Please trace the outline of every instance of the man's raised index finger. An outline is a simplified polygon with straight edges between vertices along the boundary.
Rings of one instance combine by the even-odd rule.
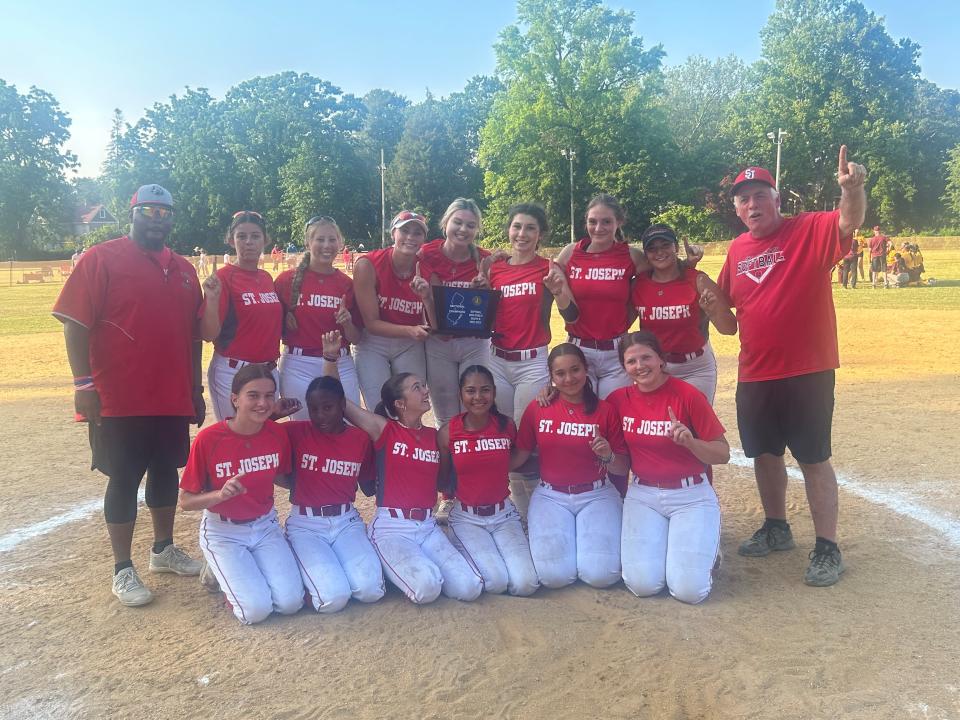
[[[847,148],[845,144],[840,146],[839,155],[838,170],[838,174],[847,174],[848,169],[847,156]]]

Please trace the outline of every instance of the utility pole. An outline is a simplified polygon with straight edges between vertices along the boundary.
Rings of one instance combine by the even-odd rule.
[[[381,147],[380,154],[380,163],[378,167],[381,177],[381,247],[388,247],[385,211],[385,174],[386,168],[384,160],[384,151]]]
[[[569,160],[569,173],[570,195],[570,236],[571,242],[576,242],[575,231],[575,219],[574,196],[574,160],[576,156],[576,152],[572,147],[565,149],[561,149],[561,154]]]
[[[779,127],[777,133],[770,132],[766,134],[770,140],[774,141],[777,146],[775,180],[776,189],[779,191],[779,179],[781,163],[781,151],[783,142],[783,138],[787,137],[788,133],[780,128]]]

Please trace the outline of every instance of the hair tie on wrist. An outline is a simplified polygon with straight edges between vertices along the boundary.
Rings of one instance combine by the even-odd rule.
[[[323,356],[323,360],[334,363],[338,362],[339,358],[335,356],[333,357],[327,356],[325,353]]]

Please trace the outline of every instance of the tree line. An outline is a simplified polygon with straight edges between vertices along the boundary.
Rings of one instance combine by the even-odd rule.
[[[423,211],[435,226],[448,202],[456,196],[476,197],[487,213],[486,240],[502,240],[501,221],[514,201],[542,201],[553,221],[551,239],[558,243],[570,237],[571,193],[575,209],[574,232],[582,231],[580,216],[589,197],[601,190],[618,196],[628,209],[627,234],[635,237],[650,221],[666,221],[694,240],[726,239],[739,228],[726,192],[737,169],[752,163],[773,169],[776,147],[767,134],[784,130],[781,198],[788,213],[833,207],[838,192],[833,174],[837,147],[846,142],[852,158],[868,166],[869,221],[894,231],[952,233],[960,226],[960,94],[920,78],[919,45],[908,39],[893,40],[878,17],[857,0],[779,0],[761,33],[762,57],[750,66],[735,56],[712,60],[695,56],[678,66],[665,68],[663,46],[648,46],[633,29],[634,16],[591,0],[517,0],[518,22],[503,29],[495,46],[496,74],[472,78],[461,91],[415,103],[389,89],[376,89],[359,98],[312,74],[291,72],[242,81],[219,99],[192,87],[152,106],[132,125],[116,110],[100,177],[67,179],[77,160],[67,149],[70,119],[50,94],[33,87],[23,94],[0,79],[0,248],[21,255],[63,237],[62,217],[75,205],[103,203],[124,222],[130,193],[141,184],[155,181],[171,189],[178,203],[172,242],[179,250],[219,248],[231,214],[242,208],[264,213],[274,241],[298,240],[305,220],[316,213],[336,217],[346,237],[371,247],[381,241],[381,171],[385,189],[387,218],[403,207]]]

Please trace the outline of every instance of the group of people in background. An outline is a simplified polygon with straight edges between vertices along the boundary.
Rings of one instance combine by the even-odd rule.
[[[88,419],[95,466],[109,477],[104,509],[115,557],[114,594],[125,605],[143,605],[153,597],[130,560],[137,487],[147,474],[146,502],[155,520],[150,570],[197,576],[222,592],[243,624],[299,610],[306,595],[317,612],[336,612],[351,599],[372,603],[384,594],[384,577],[417,604],[446,596],[469,601],[486,592],[523,595],[576,582],[605,588],[621,580],[639,597],[667,590],[677,599],[694,604],[709,596],[719,553],[720,513],[711,466],[728,462],[730,448],[713,406],[718,371],[707,328],[741,337],[737,409],[743,451],[753,459],[766,522],[738,551],[750,557],[794,547],[786,516],[784,451],[789,447],[804,473],[817,538],[804,579],[810,585],[833,585],[844,568],[836,541],[837,488],[829,458],[837,343],[828,271],[846,253],[865,212],[864,167],[847,161],[844,146],[838,164],[839,210],[783,218],[773,178],[762,168],[746,168],[733,185],[734,206],[748,230],[735,240],[716,282],[695,267],[703,252],[689,246],[682,260],[677,235],[667,225],[652,225],[633,248],[624,239],[625,210],[615,198],[601,193],[585,209],[586,236],[549,261],[537,251],[550,230],[543,207],[529,202],[511,207],[505,224],[510,250],[491,253],[475,244],[483,221],[474,201],[456,198],[441,219],[442,237],[429,241],[426,217],[404,210],[391,221],[392,246],[353,257],[353,277],[334,267],[345,246],[336,220],[320,214],[305,222],[300,262],[274,279],[259,263],[270,238],[263,214],[245,209],[233,215],[225,238],[237,258],[199,283],[192,266],[163,245],[172,225],[173,199],[159,185],[141,187],[131,200],[131,235],[93,248],[67,282],[53,312],[64,324],[78,415]],[[450,337],[439,332],[433,287],[487,287],[500,293],[491,337]],[[176,503],[185,511],[200,511],[201,564],[172,543]],[[189,444],[188,422],[203,423],[205,403],[199,364],[201,341],[213,342],[206,387],[216,420]],[[353,503],[357,489],[376,498],[376,515],[366,528]],[[274,506],[274,486],[290,489],[291,511],[282,527]],[[567,339],[550,349],[552,305],[566,322]],[[128,283],[105,293],[104,284],[116,274]]]
[[[874,226],[871,238],[864,238],[859,229],[855,233],[851,247],[836,266],[837,280],[845,288],[856,289],[858,278],[864,281],[864,256],[868,256],[870,260],[869,267],[871,287],[904,287],[923,284],[922,274],[926,272],[924,265],[923,256],[918,244],[904,241],[898,250],[893,241],[881,232],[880,226]]]

